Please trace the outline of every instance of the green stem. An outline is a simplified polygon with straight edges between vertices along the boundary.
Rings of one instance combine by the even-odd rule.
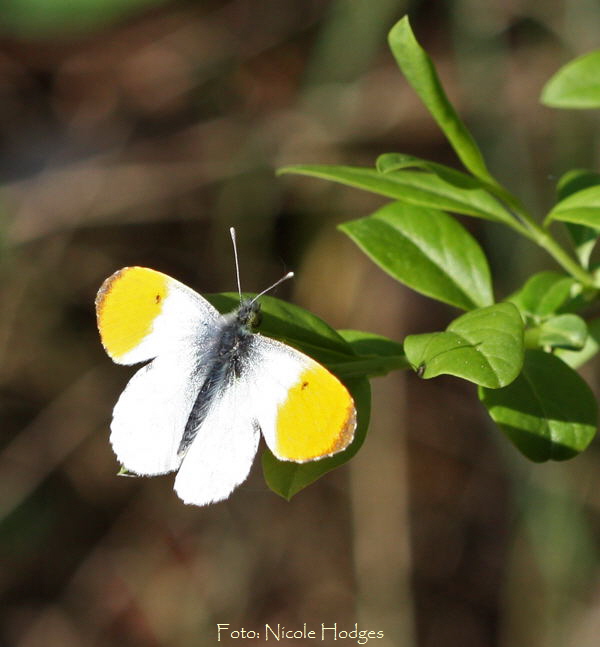
[[[533,230],[531,238],[551,255],[560,265],[583,285],[591,288],[595,287],[592,277],[570,256],[567,253],[551,235],[536,224]]]
[[[525,329],[524,336],[524,349],[536,349],[540,347],[539,341],[541,332],[539,327]]]
[[[489,189],[514,218],[510,226],[528,238],[544,249],[572,276],[587,287],[594,287],[593,279],[560,245],[547,231],[539,225],[515,197],[504,189],[500,184],[489,185]]]

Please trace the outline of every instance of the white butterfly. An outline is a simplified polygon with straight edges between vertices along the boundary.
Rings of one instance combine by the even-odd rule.
[[[238,309],[224,316],[196,292],[167,275],[148,268],[126,266],[105,280],[96,297],[97,321],[104,349],[115,362],[123,364],[147,363],[131,379],[114,408],[110,440],[122,467],[138,475],[155,475],[178,470],[174,487],[183,502],[202,505],[227,498],[234,488],[246,479],[257,450],[260,433],[277,459],[304,462],[330,456],[346,448],[353,439],[357,415],[351,395],[340,381],[321,365],[292,347],[254,332],[261,313],[258,300],[242,301]]]

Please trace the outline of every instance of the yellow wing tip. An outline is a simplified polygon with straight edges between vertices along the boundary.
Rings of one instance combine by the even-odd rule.
[[[357,422],[357,414],[353,399],[347,389],[337,378],[321,365],[316,363],[310,368],[303,371],[295,385],[289,390],[287,400],[279,407],[277,429],[277,455],[284,460],[303,462],[329,457],[347,448],[353,440]]]
[[[100,324],[103,308],[107,298],[111,291],[116,280],[120,278],[122,274],[131,268],[125,267],[118,270],[104,280],[97,293],[95,300],[95,306],[98,323]]]
[[[298,463],[302,463],[320,460],[331,457],[343,451],[348,448],[354,439],[355,432],[357,424],[356,423],[357,415],[353,402],[349,407],[346,422],[332,442],[325,450],[321,449],[308,455],[298,455],[291,457],[285,457],[285,460],[290,460]]]
[[[168,276],[148,268],[133,266],[120,268],[103,282],[96,296],[95,304],[97,323],[103,347],[112,359],[120,359],[139,344],[150,331],[154,320],[161,311],[167,292]]]
[[[136,266],[126,266],[116,271],[104,280],[97,293],[95,300],[95,305],[97,317],[100,318],[103,309],[107,299],[110,295],[118,281],[122,279],[127,274],[132,272],[139,273],[153,273],[160,274],[152,269]]]
[[[344,450],[350,445],[353,440],[357,424],[357,413],[352,399],[350,397],[350,403],[347,412],[346,422],[338,436],[333,442],[329,456]]]

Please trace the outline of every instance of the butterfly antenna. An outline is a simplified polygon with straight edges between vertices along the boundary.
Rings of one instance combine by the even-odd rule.
[[[237,249],[235,229],[234,227],[230,227],[230,233],[232,241],[234,254],[236,272],[236,276],[239,296],[240,298],[240,303],[242,302],[242,298],[240,276],[239,265]]]
[[[295,272],[290,271],[270,286],[261,292],[252,299],[251,303],[253,303],[262,296],[283,282],[293,277]]]

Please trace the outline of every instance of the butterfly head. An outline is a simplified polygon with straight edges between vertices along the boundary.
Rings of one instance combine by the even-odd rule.
[[[260,303],[255,299],[243,301],[237,311],[236,316],[239,323],[252,332],[255,332],[259,327],[262,320],[262,316]]]

